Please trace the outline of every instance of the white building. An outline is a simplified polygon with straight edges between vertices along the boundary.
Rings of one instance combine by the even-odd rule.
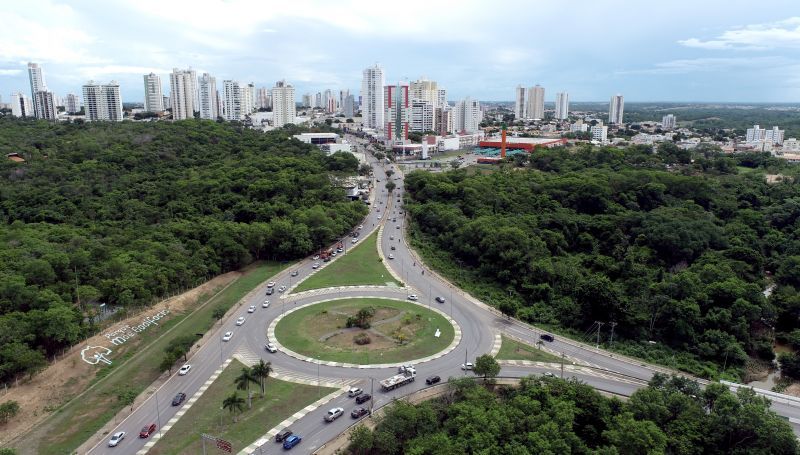
[[[175,120],[194,119],[196,95],[196,72],[193,70],[181,70],[174,68],[172,73],[170,73],[170,102],[172,110],[172,118]]]
[[[409,98],[409,84],[406,82],[399,82],[395,85],[388,85],[384,87],[384,97],[383,104],[385,108],[384,115],[384,133],[387,141],[398,143],[407,140],[410,127],[411,110],[411,106]]]
[[[607,143],[607,132],[608,128],[607,126],[598,124],[599,125],[591,126],[590,130],[593,141],[596,141],[602,143]]]
[[[527,101],[528,89],[522,85],[518,85],[515,90],[514,105],[514,112],[516,120],[522,120],[528,117],[527,105]]]
[[[252,114],[255,109],[256,97],[256,90],[253,82],[245,85],[240,86],[241,94],[240,92],[241,111],[242,115],[246,116]]]
[[[314,107],[313,106],[313,97],[311,93],[307,93],[302,96],[302,106],[308,108]]]
[[[320,108],[323,107],[322,100],[322,94],[321,92],[317,92],[314,97],[314,102],[312,106],[312,107],[316,108]]]
[[[343,105],[343,113],[345,117],[350,118],[354,117],[356,113],[355,102],[355,98],[353,94],[349,94],[344,98]]]
[[[151,72],[150,74],[143,75],[144,87],[144,110],[147,112],[164,112],[162,86],[162,82],[159,76]]]
[[[758,125],[754,125],[754,128],[747,129],[746,134],[746,143],[755,144],[762,142],[777,145],[783,144],[785,130],[781,130],[778,126],[773,126],[772,130],[763,129]]]
[[[545,92],[544,88],[537,84],[535,86],[528,89],[528,93],[527,118],[536,119],[544,119],[544,100]]]
[[[256,97],[256,107],[259,109],[271,109],[272,105],[271,93],[269,89],[265,87],[262,87],[257,90]]]
[[[40,91],[48,91],[44,77],[43,70],[37,63],[28,63],[27,68],[28,69],[29,81],[31,89],[31,99],[33,102],[33,113],[36,118],[42,118],[39,113],[36,104],[36,93]]]
[[[480,107],[480,103],[476,100],[472,100],[469,97],[457,103],[453,110],[453,128],[456,133],[477,133],[480,129],[480,123],[482,120],[482,112]]]
[[[330,89],[326,89],[323,93],[322,98],[322,106],[324,110],[328,113],[332,113],[336,112],[336,102],[333,93]]]
[[[385,79],[383,70],[378,64],[367,68],[363,72],[363,77],[361,90],[362,102],[362,111],[363,123],[365,128],[378,129],[384,128],[384,89]]]
[[[239,82],[231,80],[223,80],[223,94],[224,104],[223,117],[229,121],[236,121],[241,120],[242,116],[241,103],[241,92]]]
[[[11,107],[13,117],[26,118],[33,118],[34,116],[33,104],[30,98],[20,92],[12,93],[11,98]]]
[[[422,76],[419,80],[413,81],[409,84],[409,95],[412,100],[423,100],[429,102],[434,109],[438,107],[439,95],[438,85],[436,81],[429,80]]]
[[[449,108],[449,105],[447,99],[447,93],[446,89],[442,88],[438,88],[440,89],[437,89],[437,108]]]
[[[569,106],[569,97],[568,93],[564,92],[556,92],[555,107],[555,118],[559,120],[565,120],[568,118]]]
[[[609,124],[622,124],[623,122],[624,100],[623,95],[618,94],[611,97],[609,111]]]
[[[674,129],[676,126],[676,118],[674,114],[669,114],[662,117],[662,121],[661,123],[662,129],[668,130],[670,129]]]
[[[277,128],[289,124],[295,124],[296,108],[295,91],[294,87],[282,80],[277,82],[275,86],[272,90],[273,116],[273,126]]]
[[[414,132],[425,132],[434,130],[435,120],[434,114],[435,110],[432,101],[421,99],[412,99],[411,104],[411,115],[410,130]]]
[[[79,97],[75,94],[70,93],[65,97],[64,102],[65,109],[68,114],[74,114],[80,112],[80,101]]]
[[[587,132],[589,128],[589,125],[585,123],[584,124],[582,120],[579,120],[574,123],[570,125],[570,132],[574,133],[578,133]]]
[[[782,151],[785,152],[797,153],[800,152],[800,142],[795,138],[790,138],[785,140],[783,144]]]
[[[199,102],[200,119],[215,120],[220,116],[216,83],[216,78],[212,76],[208,73],[204,73],[200,78],[198,82]]]
[[[123,111],[119,85],[116,81],[112,81],[108,84],[98,84],[93,81],[90,81],[82,87],[82,95],[84,104],[86,121],[123,121]]]
[[[37,114],[37,119],[52,120],[56,120],[58,115],[57,108],[53,93],[49,91],[39,91],[35,93],[34,104],[34,109]]]

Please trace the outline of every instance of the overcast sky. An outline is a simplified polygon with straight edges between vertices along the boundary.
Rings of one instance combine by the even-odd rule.
[[[142,74],[152,71],[160,74],[168,94],[168,72],[175,67],[211,72],[218,80],[233,79],[269,87],[282,78],[296,86],[297,94],[349,87],[358,96],[362,69],[377,62],[384,67],[388,82],[426,76],[447,89],[450,101],[468,96],[482,100],[512,100],[515,86],[540,84],[546,88],[546,101],[552,101],[557,91],[568,91],[572,101],[607,101],[614,93],[622,93],[628,101],[697,101],[800,102],[800,3],[796,0],[777,1],[711,0],[634,1],[492,0],[322,0],[143,0],[127,1],[105,0],[0,0],[0,94],[6,102],[13,91],[30,92],[25,65],[29,60],[43,64],[48,87],[58,94],[78,93],[86,80],[119,80],[125,103],[143,100]]]

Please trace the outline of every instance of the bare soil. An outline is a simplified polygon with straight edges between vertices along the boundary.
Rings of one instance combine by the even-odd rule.
[[[80,354],[82,347],[91,344],[107,345],[108,341],[103,334],[140,321],[144,314],[152,314],[167,308],[171,312],[163,319],[168,321],[171,316],[185,312],[194,307],[203,294],[211,294],[216,289],[223,287],[241,275],[238,271],[218,276],[195,288],[177,296],[165,300],[149,308],[145,312],[133,315],[104,329],[101,333],[80,343],[59,359],[52,363],[42,372],[29,381],[20,381],[18,385],[10,388],[6,391],[0,389],[0,402],[15,400],[20,404],[20,413],[11,421],[3,426],[0,436],[0,446],[27,432],[51,414],[56,409],[87,388],[97,372],[97,367],[82,361]],[[138,336],[116,348],[115,357],[124,356],[126,352],[132,352],[142,343],[146,341],[146,337]]]

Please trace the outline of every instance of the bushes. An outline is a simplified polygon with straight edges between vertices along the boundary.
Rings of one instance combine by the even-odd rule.
[[[19,402],[11,400],[0,404],[0,423],[5,424],[19,413],[20,409]]]
[[[371,339],[367,333],[361,332],[354,336],[353,341],[358,345],[366,345],[371,343]]]

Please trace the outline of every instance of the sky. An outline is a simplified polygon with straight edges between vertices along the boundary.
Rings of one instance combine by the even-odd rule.
[[[385,69],[386,83],[428,77],[447,89],[450,101],[469,97],[485,101],[512,100],[516,85],[545,87],[547,101],[554,100],[556,92],[567,91],[571,101],[605,101],[618,92],[628,101],[725,102],[800,102],[800,5],[797,0],[723,0],[649,2],[612,0],[526,0],[407,0],[391,2],[380,0],[132,0],[0,0],[0,95],[6,103],[14,91],[30,92],[25,64],[30,61],[42,64],[48,88],[58,94],[79,93],[85,81],[119,81],[124,102],[143,101],[143,73],[159,73],[167,95],[171,68],[190,68],[215,75],[219,89],[224,78],[269,87],[282,78],[295,86],[298,99],[303,92],[346,89],[358,96],[363,68],[378,63]]]

